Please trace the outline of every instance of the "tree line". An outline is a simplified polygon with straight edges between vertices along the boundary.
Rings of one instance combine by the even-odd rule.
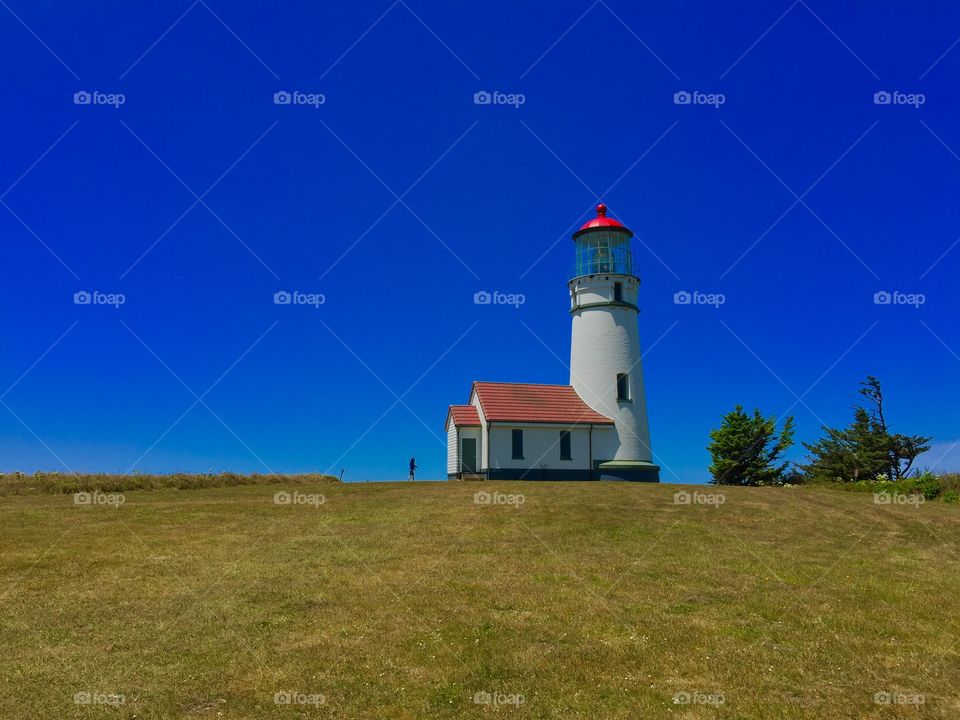
[[[822,427],[823,436],[814,442],[801,442],[807,453],[806,463],[793,463],[783,460],[784,453],[794,444],[794,416],[786,417],[778,430],[776,416],[764,416],[758,408],[749,415],[740,404],[722,417],[721,425],[710,433],[709,451],[712,459],[710,469],[713,484],[755,486],[821,481],[847,483],[884,480],[899,481],[912,475],[917,457],[930,449],[932,437],[893,433],[888,424],[881,383],[876,377],[868,376],[859,386],[860,401],[854,406],[852,423],[842,428]]]

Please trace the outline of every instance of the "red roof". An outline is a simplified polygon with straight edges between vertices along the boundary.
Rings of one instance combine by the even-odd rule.
[[[612,420],[594,411],[581,399],[572,386],[510,383],[474,382],[473,389],[477,394],[486,420],[493,422],[522,422],[574,424],[613,424]]]
[[[479,415],[476,408],[472,405],[451,405],[449,408],[449,413],[452,417],[454,425],[459,426],[480,426],[480,422]]]
[[[573,236],[576,237],[585,231],[593,229],[608,228],[618,228],[630,233],[629,229],[617,220],[607,217],[607,207],[601,202],[597,207],[597,216],[584,224]]]

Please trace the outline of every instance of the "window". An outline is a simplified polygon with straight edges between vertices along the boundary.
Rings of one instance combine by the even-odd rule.
[[[621,282],[615,282],[614,287],[614,302],[623,302],[623,286]]]
[[[512,429],[512,459],[523,459],[523,431],[520,429]]]
[[[571,451],[571,435],[569,431],[560,431],[560,460],[572,460]]]
[[[629,377],[628,373],[617,373],[617,401],[630,401]]]

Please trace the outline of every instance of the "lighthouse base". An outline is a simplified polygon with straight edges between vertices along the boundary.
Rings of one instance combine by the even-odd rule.
[[[600,480],[605,481],[618,481],[659,483],[659,466],[649,462],[639,461],[610,461],[599,464]]]

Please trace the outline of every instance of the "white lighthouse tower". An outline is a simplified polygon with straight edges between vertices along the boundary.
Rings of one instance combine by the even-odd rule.
[[[575,267],[568,285],[571,299],[572,329],[570,383],[589,408],[615,421],[616,433],[598,433],[592,454],[601,479],[659,482],[659,467],[653,463],[646,407],[638,327],[638,295],[640,280],[636,273],[631,245],[632,230],[606,215],[607,207],[602,203],[597,206],[597,216],[585,224],[573,235],[576,255]]]

